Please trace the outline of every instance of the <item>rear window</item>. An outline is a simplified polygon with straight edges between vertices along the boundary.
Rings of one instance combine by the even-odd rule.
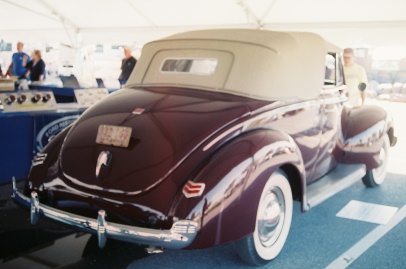
[[[200,75],[206,75],[206,76],[214,74],[218,63],[218,59],[214,58],[166,58],[163,62],[161,68],[161,73],[172,73],[170,74],[177,73],[185,74]]]

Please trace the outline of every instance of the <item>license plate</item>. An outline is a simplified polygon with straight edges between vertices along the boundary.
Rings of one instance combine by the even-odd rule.
[[[131,127],[126,127],[107,125],[100,125],[98,129],[98,131],[96,139],[96,143],[106,145],[111,145],[119,147],[128,147],[129,143],[131,137],[132,129]]]

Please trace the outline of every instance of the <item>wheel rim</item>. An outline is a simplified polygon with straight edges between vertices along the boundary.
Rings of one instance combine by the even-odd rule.
[[[261,202],[260,208],[258,212],[257,222],[258,234],[259,239],[262,245],[266,247],[272,246],[277,240],[282,230],[285,217],[285,200],[282,191],[278,187],[274,187],[267,191]]]
[[[380,151],[379,158],[380,162],[380,166],[376,168],[373,169],[372,172],[375,179],[375,183],[379,185],[380,184],[384,181],[386,175],[386,171],[387,157],[386,147],[384,146]]]
[[[290,228],[292,218],[293,204],[292,194],[290,184],[287,177],[279,171],[275,171],[271,176],[266,183],[260,197],[255,221],[255,230],[253,236],[255,250],[258,256],[263,259],[268,261],[274,259],[281,251],[286,241]]]

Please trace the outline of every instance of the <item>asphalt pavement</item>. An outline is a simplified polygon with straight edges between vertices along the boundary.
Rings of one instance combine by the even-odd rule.
[[[282,269],[325,268],[331,264],[339,257],[361,241],[377,228],[385,226],[366,222],[335,217],[336,213],[350,201],[354,200],[377,204],[386,205],[406,209],[406,175],[389,174],[384,184],[378,188],[370,189],[365,187],[361,181],[349,189],[334,196],[306,213],[300,213],[299,203],[295,203],[291,230],[287,241],[280,255],[270,263],[262,268]],[[203,250],[184,251],[180,250],[173,250],[134,261],[127,267],[131,269],[140,268],[214,268],[253,268],[239,260],[231,244]],[[404,215],[400,222],[390,230],[372,246],[366,249],[360,247],[357,251],[364,251],[358,258],[346,257],[339,267],[333,268],[384,268],[399,269],[406,268],[406,220]]]

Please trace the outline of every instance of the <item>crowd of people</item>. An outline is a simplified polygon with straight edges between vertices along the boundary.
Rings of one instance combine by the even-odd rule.
[[[3,72],[1,65],[0,66],[0,77],[13,76],[19,79],[25,79],[29,80],[33,82],[39,81],[40,82],[45,80],[46,74],[46,70],[45,72],[46,65],[42,58],[42,54],[40,50],[34,50],[31,55],[31,57],[23,51],[24,45],[22,42],[17,42],[17,52],[13,54],[10,66]],[[135,66],[138,61],[132,56],[132,52],[130,47],[124,47],[124,57],[122,60],[121,69],[121,73],[118,79],[121,86],[125,85]]]
[[[12,55],[12,60],[10,65],[5,73],[2,72],[1,65],[0,68],[0,74],[2,77],[9,76],[15,76],[21,79],[28,79],[32,81],[43,81],[45,78],[45,70],[46,64],[42,59],[42,55],[40,50],[34,50],[31,57],[23,51],[24,44],[21,42],[17,42],[17,52]]]
[[[45,69],[46,65],[42,59],[41,50],[34,50],[31,55],[31,57],[23,51],[24,45],[22,42],[17,42],[17,52],[12,55],[12,61],[6,72],[4,74],[0,65],[0,77],[11,76],[16,76],[20,79],[24,79],[31,80],[32,82],[44,80],[46,75]],[[359,91],[358,86],[361,83],[367,83],[368,79],[364,68],[354,62],[354,51],[350,48],[348,48],[343,50],[344,67],[344,71],[346,79],[346,83],[348,88],[350,101],[354,106],[358,106],[364,104],[365,98],[365,91]],[[121,87],[126,84],[137,62],[137,60],[132,56],[131,47],[124,47],[124,57],[122,60],[121,69],[121,73],[118,79]]]

